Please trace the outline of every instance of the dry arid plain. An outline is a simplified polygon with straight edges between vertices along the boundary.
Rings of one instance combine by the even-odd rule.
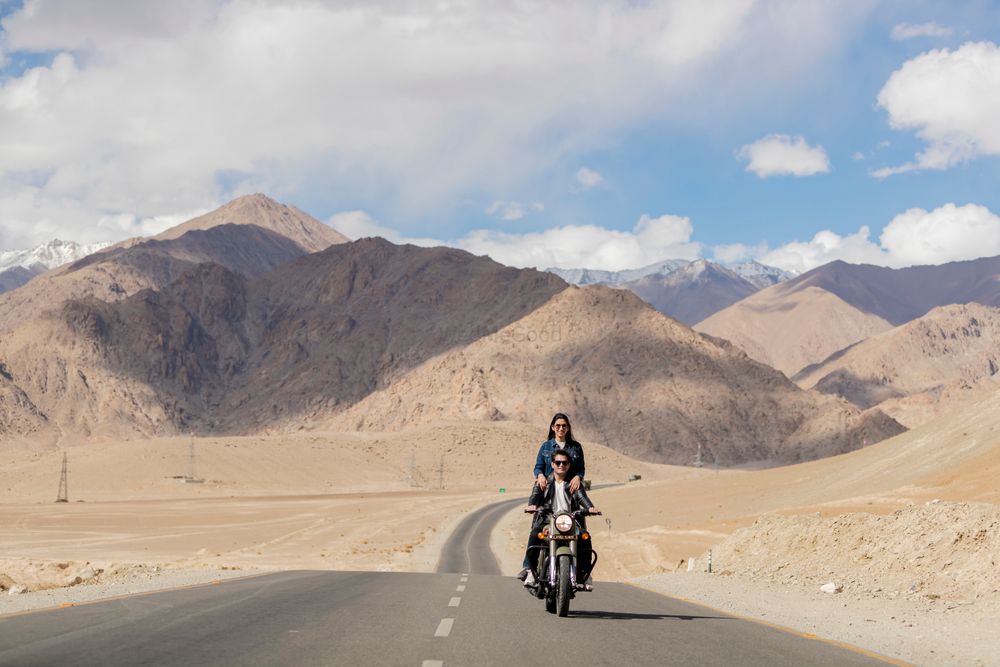
[[[600,445],[586,443],[593,498],[605,515],[591,526],[600,556],[597,580],[627,581],[812,634],[920,663],[987,664],[1000,650],[991,622],[1000,608],[997,531],[1000,520],[1000,395],[863,450],[803,464],[758,470],[681,467],[641,463]],[[27,587],[25,594],[0,596],[0,613],[283,569],[329,569],[433,571],[442,542],[465,512],[488,503],[527,495],[530,467],[545,425],[502,423],[443,423],[388,433],[314,433],[231,438],[168,438],[128,442],[97,442],[38,451],[23,446],[5,450],[0,475],[0,567],[8,584]],[[506,574],[517,572],[527,519],[514,509],[494,534],[494,549]],[[55,503],[64,451],[67,455],[69,504]],[[834,595],[819,592],[827,582],[843,589]],[[196,483],[187,483],[193,448]],[[705,573],[710,549],[713,574]]]
[[[997,305],[936,308],[957,296],[914,288],[904,313],[888,308],[871,322],[870,268],[833,265],[764,290],[706,320],[705,331],[754,333],[725,340],[697,333],[622,289],[572,286],[543,271],[513,269],[454,249],[399,246],[375,238],[350,242],[299,210],[253,194],[155,239],[137,239],[55,269],[0,297],[0,615],[282,570],[435,571],[444,542],[469,511],[500,501],[527,500],[534,458],[553,411],[568,411],[586,451],[593,500],[605,515],[590,522],[598,554],[596,582],[623,581],[827,640],[918,664],[995,664],[1000,647],[994,618],[1000,610],[1000,395],[995,391]],[[514,587],[529,521],[515,506],[492,533],[492,549]],[[949,265],[954,284],[983,285],[990,262]],[[793,373],[799,384],[754,357]]]

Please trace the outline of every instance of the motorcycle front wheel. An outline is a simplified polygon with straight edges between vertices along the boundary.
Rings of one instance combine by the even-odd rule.
[[[563,617],[567,616],[569,609],[569,603],[571,595],[571,584],[570,579],[571,557],[568,555],[559,556],[558,563],[558,572],[556,598],[556,606],[558,616]]]

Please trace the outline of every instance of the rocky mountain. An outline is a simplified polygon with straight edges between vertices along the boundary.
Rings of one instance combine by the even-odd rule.
[[[732,265],[726,267],[731,271],[753,285],[759,290],[764,289],[778,283],[794,278],[795,274],[776,267],[765,265],[754,260],[749,262]]]
[[[133,239],[58,268],[34,279],[19,289],[0,295],[0,332],[70,300],[91,297],[106,301],[117,301],[145,289],[160,289],[200,262],[214,262],[247,276],[256,276],[294,258],[306,254],[327,241],[338,244],[344,237],[328,226],[260,195],[253,195],[240,198],[215,211],[180,225],[189,228],[189,233],[178,234],[172,229],[153,239]]]
[[[562,290],[547,304],[514,323],[465,347],[440,354],[336,416],[327,426],[349,429],[397,429],[409,424],[447,420],[485,420],[512,419],[545,424],[557,408],[571,415],[575,430],[627,454],[647,460],[691,465],[701,444],[706,458],[727,465],[755,461],[784,462],[815,458],[851,450],[900,432],[904,429],[879,411],[863,412],[844,402],[801,391],[778,372],[751,360],[726,342],[705,337],[655,311],[630,292],[599,286]]]
[[[8,251],[0,251],[0,271],[16,267],[30,268],[40,266],[46,269],[52,269],[67,263],[75,261],[110,246],[110,243],[82,244],[57,239],[31,249]]]
[[[294,241],[307,253],[318,252],[332,245],[349,241],[347,237],[293,206],[284,205],[258,193],[240,197],[209,213],[176,226],[154,237],[157,241],[175,239],[193,230],[203,230],[225,224],[250,225],[265,229]]]
[[[790,278],[791,274],[778,268],[766,266],[755,261],[726,267],[703,259],[693,261],[681,260],[668,260],[637,269],[613,272],[584,269],[546,269],[575,285],[602,284],[629,289],[663,313],[691,325],[759,290]]]
[[[114,427],[120,434],[173,432],[191,429],[201,432],[249,432],[290,424],[301,427],[317,414],[327,414],[357,400],[428,358],[453,347],[466,345],[539,307],[566,284],[551,274],[513,269],[454,249],[396,246],[380,239],[365,239],[301,257],[256,278],[209,261],[182,265],[174,255],[155,255],[142,245],[123,252],[122,257],[149,263],[166,256],[162,271],[181,271],[177,277],[159,289],[146,288],[112,303],[92,297],[70,300],[41,319],[0,338],[0,355],[14,380],[30,399],[64,429],[91,434]],[[182,244],[186,247],[209,235],[274,234],[252,226],[225,225],[204,231],[194,230],[172,241],[151,241],[153,249]]]
[[[667,274],[674,270],[689,264],[689,260],[670,259],[635,269],[612,271],[589,269],[571,269],[549,268],[544,270],[557,275],[570,284],[583,285],[595,284],[618,285],[650,275],[661,274]]]
[[[943,306],[932,310],[924,316],[858,343],[833,355],[823,362],[803,369],[794,379],[800,386],[812,387],[821,392],[840,396],[862,408],[883,405],[891,414],[911,427],[921,424],[947,407],[1000,390],[1000,308],[973,304]]]
[[[40,275],[48,270],[79,259],[108,247],[111,243],[103,243],[84,245],[58,239],[28,250],[0,251],[0,293],[7,292],[20,287],[36,276]]]
[[[727,344],[704,337],[658,313],[627,291],[604,288],[572,289],[551,273],[509,268],[455,249],[398,246],[377,238],[335,245],[255,274],[237,271],[238,261],[205,262],[192,248],[217,252],[238,242],[208,243],[214,233],[229,237],[268,233],[252,226],[222,225],[203,231],[193,230],[173,240],[148,242],[86,265],[78,271],[142,262],[149,282],[172,279],[107,301],[90,295],[72,299],[0,335],[0,357],[9,391],[24,396],[21,409],[4,405],[4,424],[28,424],[33,409],[52,431],[126,437],[182,432],[249,433],[345,425],[388,429],[430,417],[547,420],[555,409],[571,410],[577,423],[615,448],[652,460],[690,463],[699,442],[722,463],[799,460],[857,448],[900,431],[900,426],[877,411],[864,413],[840,399],[802,391],[778,373],[751,360]],[[179,247],[199,262],[181,259]]]
[[[16,289],[26,284],[34,277],[43,273],[47,270],[44,266],[36,264],[30,267],[25,267],[17,266],[0,271],[0,293],[2,293]]]
[[[758,291],[758,287],[734,272],[706,260],[698,260],[665,274],[652,274],[621,285],[630,290],[659,311],[688,325],[693,325],[720,310]]]
[[[731,340],[755,359],[769,364],[791,376],[806,366],[821,362],[832,354],[870,336],[887,330],[923,315],[936,306],[971,302],[1000,306],[1000,256],[940,265],[893,269],[868,265],[853,265],[838,261],[820,267],[798,277],[763,290],[717,313],[696,325],[699,331]]]

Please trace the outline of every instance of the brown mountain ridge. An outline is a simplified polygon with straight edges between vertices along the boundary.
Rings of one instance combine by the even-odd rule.
[[[897,269],[835,261],[788,281],[763,290],[699,322],[695,327],[700,331],[732,341],[754,358],[782,371],[790,377],[807,366],[821,362],[831,355],[860,341],[921,316],[937,306],[973,302],[991,306],[1000,305],[1000,256],[933,266],[919,266]]]
[[[822,363],[805,368],[793,379],[802,387],[812,387],[823,393],[838,395],[863,408],[879,405],[899,420],[912,427],[922,424],[949,407],[965,401],[981,399],[1000,388],[997,375],[1000,370],[1000,308],[974,304],[940,306],[921,317],[888,331],[872,337],[833,355]]]
[[[838,398],[806,392],[724,342],[705,337],[660,314],[632,294],[606,288],[576,289],[550,273],[510,268],[456,249],[400,246],[378,238],[338,244],[310,254],[271,229],[252,225],[221,224],[98,254],[40,283],[62,280],[62,292],[25,291],[45,308],[20,321],[11,319],[0,333],[0,363],[5,364],[4,393],[24,398],[4,403],[0,423],[9,438],[40,427],[52,433],[141,437],[182,432],[240,434],[328,427],[394,428],[430,418],[547,420],[553,410],[570,410],[580,428],[617,449],[652,460],[691,463],[700,444],[706,460],[723,464],[801,460],[854,449],[903,430],[879,411],[865,413]]]

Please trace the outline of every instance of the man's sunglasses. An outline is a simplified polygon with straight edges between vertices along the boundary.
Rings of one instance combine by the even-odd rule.
[[[568,466],[570,462],[566,460],[555,460],[551,462],[553,466]]]

